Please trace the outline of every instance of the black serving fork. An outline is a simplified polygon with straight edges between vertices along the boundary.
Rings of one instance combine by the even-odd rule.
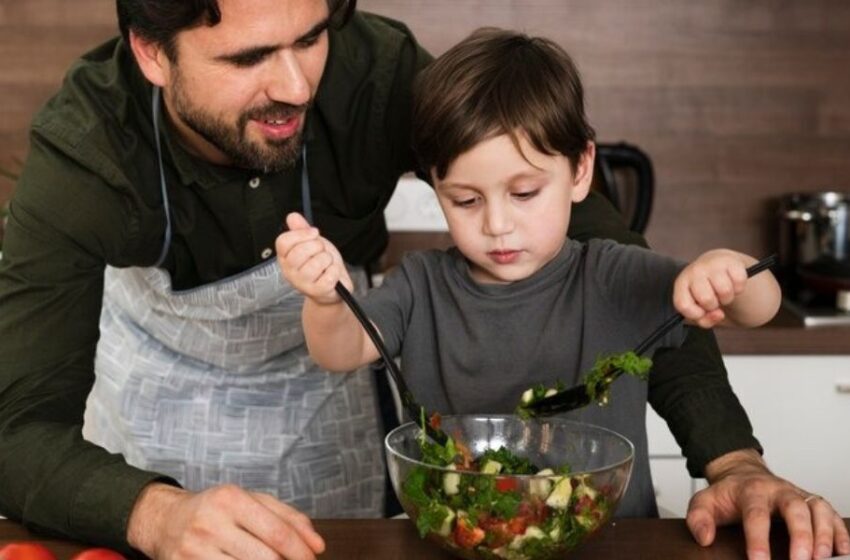
[[[547,416],[581,408],[591,403],[591,398],[586,384],[581,384],[521,407],[523,411],[533,417]],[[683,321],[684,317],[677,313],[668,319],[635,348],[634,353],[641,356],[676,326]],[[747,269],[748,278],[774,266],[777,260],[776,255],[770,255]],[[599,390],[604,391],[615,380],[622,375],[623,371],[615,367],[599,385]]]
[[[416,421],[423,415],[425,428],[427,435],[438,444],[443,445],[448,441],[448,436],[439,428],[431,425],[429,412],[419,405],[408,388],[394,360],[386,348],[380,335],[361,307],[346,287],[341,282],[337,282],[335,286],[336,291],[355,315],[376,347],[399,391],[402,403],[411,418]]]

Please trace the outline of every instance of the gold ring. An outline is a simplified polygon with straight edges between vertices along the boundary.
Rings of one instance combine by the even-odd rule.
[[[815,494],[810,494],[804,499],[804,503],[809,503],[817,499],[824,499],[820,496]]]

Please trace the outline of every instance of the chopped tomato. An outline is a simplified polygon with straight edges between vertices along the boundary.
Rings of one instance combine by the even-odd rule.
[[[529,499],[520,503],[518,510],[518,515],[526,519],[529,524],[538,525],[543,523],[549,516],[549,508],[542,499],[536,496],[534,496]]]
[[[507,544],[513,540],[514,535],[508,527],[508,523],[501,519],[496,517],[479,517],[479,526],[486,532],[485,545],[492,549],[498,548]]]
[[[441,422],[441,416],[438,412],[434,412],[429,419],[429,425],[435,430],[440,430]]]
[[[81,552],[73,557],[72,560],[127,560],[124,556],[117,552],[106,548],[91,548]]]
[[[595,504],[592,498],[587,495],[583,495],[576,503],[573,511],[577,514],[581,514],[586,513],[592,509]]]
[[[485,537],[485,531],[479,527],[475,526],[466,518],[460,518],[455,526],[454,533],[455,543],[462,548],[468,549],[472,549],[483,541]]]
[[[56,560],[56,558],[50,550],[44,546],[36,542],[14,542],[0,548],[0,560]]]
[[[508,522],[508,530],[515,535],[521,535],[525,533],[528,525],[528,520],[523,517],[519,516],[515,517]]]
[[[497,477],[495,481],[495,487],[497,491],[502,492],[509,492],[516,491],[518,486],[518,482],[516,478],[510,477]]]
[[[456,449],[460,456],[460,462],[456,463],[458,468],[462,470],[472,470],[474,462],[473,455],[467,446],[463,444],[456,433],[454,438]]]

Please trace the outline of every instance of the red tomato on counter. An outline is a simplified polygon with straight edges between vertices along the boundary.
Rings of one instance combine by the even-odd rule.
[[[0,560],[57,560],[52,552],[44,546],[35,542],[15,542],[7,545],[0,549]]]
[[[83,551],[72,558],[72,560],[127,560],[124,556],[117,552],[106,548],[92,548]]]

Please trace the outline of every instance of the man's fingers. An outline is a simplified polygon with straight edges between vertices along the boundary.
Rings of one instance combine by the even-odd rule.
[[[323,552],[325,548],[325,543],[321,536],[316,532],[309,517],[296,509],[276,499],[272,496],[264,494],[255,495],[259,501],[276,515],[282,519],[286,520],[298,533],[303,540],[307,543],[314,553],[319,554]]]
[[[311,547],[301,536],[300,530],[293,525],[289,519],[282,518],[267,506],[260,494],[246,492],[244,500],[240,500],[237,519],[245,538],[233,539],[225,551],[239,558],[256,558],[260,560],[277,560],[281,555],[288,560],[315,560],[315,554]]]
[[[777,500],[778,512],[785,521],[790,538],[789,553],[790,560],[811,560],[813,548],[813,518],[810,506],[797,491],[788,490]]]
[[[843,519],[836,513],[833,517],[833,524],[835,547],[836,552],[841,555],[846,555],[850,554],[850,533]]]
[[[818,497],[814,497],[807,502],[811,512],[810,516],[813,529],[813,542],[812,546],[813,554],[813,558],[818,559],[828,558],[832,556],[833,547],[836,535],[834,521],[836,516],[835,512],[827,501]]]
[[[686,523],[691,533],[698,544],[702,546],[708,546],[713,543],[716,533],[716,522],[712,502],[708,497],[708,493],[697,493],[692,499],[686,517]]]
[[[770,555],[769,537],[771,509],[766,493],[747,492],[742,498],[741,509],[741,517],[745,535],[748,560],[770,560]]]

